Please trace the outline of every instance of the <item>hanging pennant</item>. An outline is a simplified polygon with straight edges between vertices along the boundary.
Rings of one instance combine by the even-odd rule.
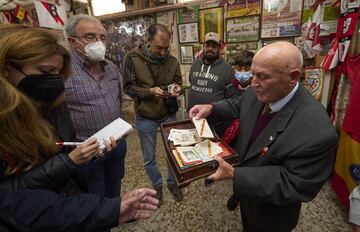
[[[5,12],[4,10],[4,12],[0,12],[0,23],[3,24],[9,24],[10,23]]]
[[[332,46],[329,50],[327,54],[324,58],[321,65],[325,71],[335,68],[337,66],[339,59],[339,51],[338,47],[339,45],[338,38],[335,38],[332,44]]]
[[[64,27],[67,19],[66,14],[65,6],[64,5],[60,6],[46,2],[42,1],[35,1],[34,3],[36,10],[40,27],[44,27],[49,28],[62,30]]]
[[[321,5],[318,5],[318,7],[314,14],[310,24],[308,27],[306,37],[305,36],[304,50],[309,58],[313,58],[316,55],[322,50],[320,42],[320,25],[322,20],[321,19]]]

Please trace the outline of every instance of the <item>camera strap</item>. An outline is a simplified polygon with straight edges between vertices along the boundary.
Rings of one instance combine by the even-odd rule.
[[[145,61],[145,63],[147,66],[151,74],[151,76],[154,82],[154,86],[160,86],[160,85],[156,76],[155,76],[154,72],[151,67],[149,62]]]

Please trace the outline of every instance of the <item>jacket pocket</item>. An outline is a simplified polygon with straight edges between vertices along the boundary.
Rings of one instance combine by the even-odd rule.
[[[157,97],[150,97],[152,98],[148,98],[135,101],[137,106],[136,108],[137,112],[140,116],[152,119],[159,119],[165,116],[166,112],[166,110],[162,99]]]

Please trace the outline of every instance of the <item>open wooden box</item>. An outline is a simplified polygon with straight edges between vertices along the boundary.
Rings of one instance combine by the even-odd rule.
[[[186,165],[181,167],[179,163],[173,153],[175,147],[172,142],[168,140],[168,138],[171,129],[191,129],[195,127],[191,120],[182,120],[184,121],[179,121],[161,124],[161,133],[162,137],[165,147],[167,156],[167,160],[170,168],[171,169],[176,181],[179,188],[185,187],[195,180],[203,178],[208,176],[216,171],[218,166],[217,162],[214,160],[198,164],[192,165]],[[223,151],[220,155],[227,162],[234,166],[240,163],[239,158],[235,151],[221,140],[221,139],[217,137],[216,133],[214,133],[215,137],[214,139],[210,139],[214,142],[221,142]]]

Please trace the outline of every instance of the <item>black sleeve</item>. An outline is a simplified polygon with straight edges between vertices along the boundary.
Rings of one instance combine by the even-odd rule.
[[[14,176],[1,183],[2,188],[15,189],[50,189],[57,185],[57,184],[70,178],[70,177],[78,167],[69,157],[68,154],[62,153],[51,158],[44,163],[37,166],[23,173],[19,176]]]
[[[120,212],[120,202],[119,198],[111,199],[89,194],[83,194],[72,197],[63,198],[52,192],[44,190],[16,190],[0,189],[0,228],[6,228],[10,231],[80,231],[84,232],[91,231],[97,231],[107,229],[117,226]]]

